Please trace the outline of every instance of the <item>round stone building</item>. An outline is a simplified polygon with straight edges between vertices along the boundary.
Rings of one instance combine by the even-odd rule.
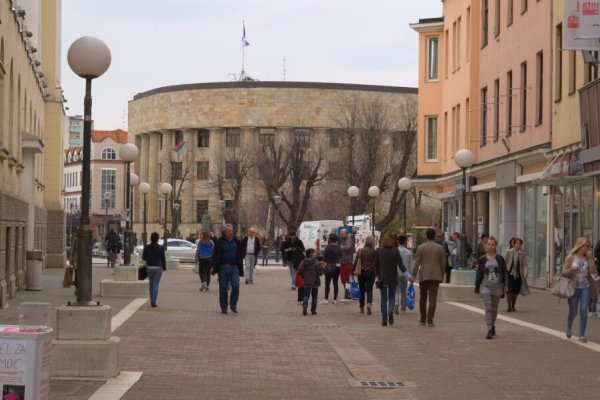
[[[149,182],[151,189],[147,196],[147,232],[158,231],[162,235],[165,210],[165,196],[157,190],[162,182],[172,183],[174,191],[167,201],[168,230],[172,228],[173,219],[177,219],[178,232],[184,237],[204,226],[219,233],[223,222],[227,223],[231,207],[237,207],[238,223],[242,229],[255,225],[261,235],[272,223],[279,224],[270,205],[255,168],[245,178],[237,204],[233,203],[238,186],[227,184],[236,177],[232,162],[242,162],[258,153],[261,146],[280,142],[283,138],[290,137],[311,151],[321,151],[324,156],[322,167],[330,169],[326,182],[313,189],[314,204],[309,208],[305,219],[341,219],[348,214],[346,189],[348,185],[340,180],[342,174],[334,172],[350,161],[344,158],[344,143],[336,137],[345,105],[350,101],[379,101],[396,112],[409,100],[416,101],[417,88],[328,83],[240,81],[233,82],[189,84],[163,87],[135,95],[129,103],[129,141],[135,143],[140,150],[140,156],[132,168],[140,176],[140,182]],[[134,229],[140,239],[142,231],[143,205],[141,193],[134,188]],[[343,207],[326,206],[336,196],[342,196]]]

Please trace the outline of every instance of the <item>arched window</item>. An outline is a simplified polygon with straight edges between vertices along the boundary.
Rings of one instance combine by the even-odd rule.
[[[114,149],[110,148],[107,148],[102,151],[101,159],[104,160],[116,160],[116,153]]]

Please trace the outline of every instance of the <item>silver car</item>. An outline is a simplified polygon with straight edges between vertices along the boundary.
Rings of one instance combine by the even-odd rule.
[[[196,245],[186,240],[180,239],[176,239],[172,238],[168,240],[168,252],[173,259],[177,259],[181,262],[190,263],[195,263]],[[135,247],[135,252],[141,256],[143,252],[143,244]],[[164,243],[162,239],[157,242],[161,245]]]

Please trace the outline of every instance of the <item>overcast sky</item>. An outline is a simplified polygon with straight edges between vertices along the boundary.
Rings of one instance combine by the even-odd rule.
[[[80,36],[94,35],[106,42],[112,53],[112,64],[104,76],[94,80],[92,91],[94,128],[108,130],[127,127],[127,105],[135,94],[164,86],[189,83],[229,81],[242,70],[242,19],[246,26],[246,39],[250,44],[245,50],[245,70],[251,77],[263,81],[283,80],[285,58],[285,80],[405,86],[417,87],[418,34],[407,26],[421,18],[442,16],[442,0],[131,0],[62,0],[62,85],[67,99],[68,115],[83,114],[84,81],[71,71],[66,60],[67,49]]]

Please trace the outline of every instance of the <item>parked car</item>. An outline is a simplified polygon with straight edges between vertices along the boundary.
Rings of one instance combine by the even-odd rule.
[[[168,240],[168,244],[167,248],[168,252],[173,259],[178,259],[180,262],[193,263],[195,262],[196,246],[197,245],[193,244],[186,240],[173,238]],[[143,245],[135,246],[135,253],[141,255],[143,252]],[[162,239],[158,242],[161,246],[163,243]]]

